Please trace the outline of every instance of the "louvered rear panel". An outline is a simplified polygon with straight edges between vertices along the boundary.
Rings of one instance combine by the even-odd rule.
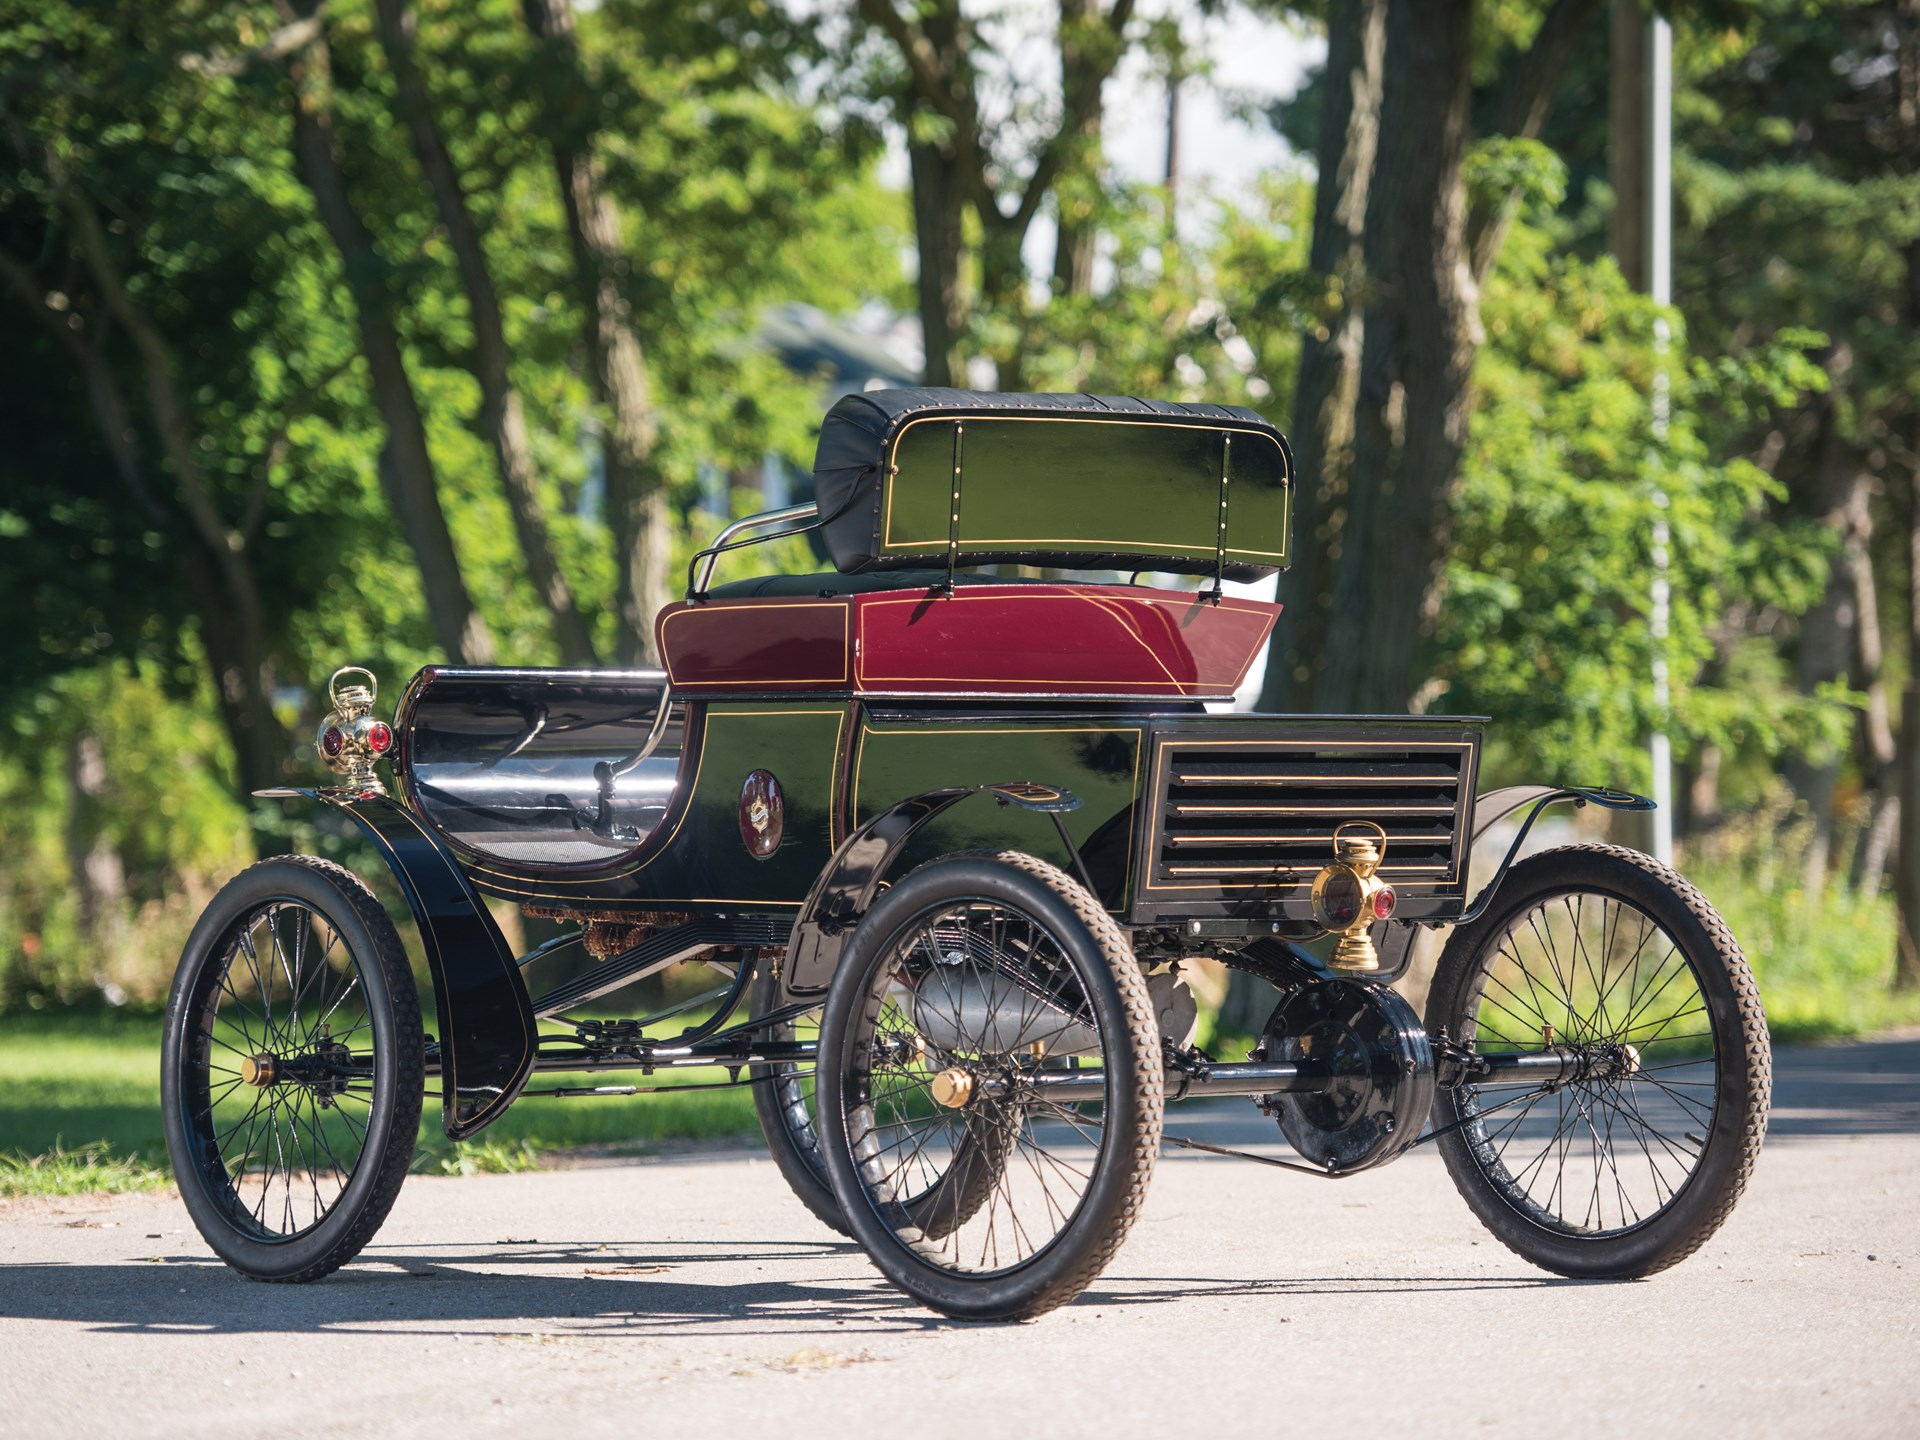
[[[1333,829],[1346,821],[1374,821],[1387,832],[1382,872],[1399,893],[1401,918],[1444,918],[1462,909],[1466,835],[1477,764],[1478,730],[1453,719],[1347,723],[1250,717],[1156,732],[1147,828],[1142,838],[1136,922],[1229,917],[1304,919],[1310,915],[1310,890],[1315,874],[1333,859]]]

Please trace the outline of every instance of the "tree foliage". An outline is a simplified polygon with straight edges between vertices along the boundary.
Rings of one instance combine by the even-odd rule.
[[[1392,703],[1496,716],[1495,774],[1643,785],[1646,732],[1670,729],[1699,814],[1758,799],[1783,767],[1819,814],[1891,792],[1891,691],[1909,676],[1910,586],[1920,423],[1920,158],[1903,88],[1920,69],[1920,19],[1911,0],[1731,0],[1678,6],[1678,305],[1662,315],[1608,259],[1606,7],[1594,0],[1243,2],[1268,23],[1330,27],[1338,70],[1272,113],[1301,156],[1237,198],[1116,175],[1105,152],[1113,75],[1138,71],[1208,83],[1196,29],[1113,0],[986,8],[940,0],[608,0],[575,14],[563,0],[0,1],[0,420],[0,608],[20,621],[0,632],[0,995],[129,987],[138,930],[159,934],[247,851],[289,843],[282,818],[246,794],[301,768],[324,674],[348,659],[392,677],[457,652],[537,664],[562,655],[558,576],[583,629],[566,653],[643,658],[646,615],[724,518],[755,503],[715,477],[751,481],[768,454],[804,464],[822,405],[818,377],[794,374],[758,337],[772,306],[919,313],[931,379],[963,381],[985,359],[1006,385],[1248,403],[1292,430],[1308,463],[1276,692],[1311,696],[1321,659],[1384,634],[1371,618],[1342,641],[1325,624],[1342,586],[1397,625]],[[1658,487],[1674,555],[1670,713],[1653,708],[1650,571]],[[338,193],[324,200],[300,115],[324,122]],[[1444,76],[1395,41],[1414,27],[1447,42]],[[435,193],[421,116],[435,131],[461,205]],[[1674,423],[1656,438],[1647,401],[1657,373],[1669,384]],[[536,511],[553,571],[543,583],[525,519]],[[525,437],[502,440],[501,397],[511,394]],[[1449,293],[1409,309],[1409,276]],[[1048,221],[1060,237],[1050,258],[1025,243]],[[798,543],[768,561],[816,564]]]

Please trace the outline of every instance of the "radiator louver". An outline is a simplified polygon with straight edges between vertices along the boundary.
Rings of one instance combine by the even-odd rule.
[[[1286,739],[1207,740],[1166,737],[1158,748],[1154,818],[1148,835],[1147,898],[1160,902],[1216,900],[1231,909],[1254,898],[1279,903],[1291,914],[1306,900],[1315,874],[1333,858],[1332,831],[1346,821],[1373,821],[1386,831],[1383,873],[1401,895],[1404,908],[1461,892],[1460,841],[1473,784],[1474,742],[1454,728],[1445,741]]]

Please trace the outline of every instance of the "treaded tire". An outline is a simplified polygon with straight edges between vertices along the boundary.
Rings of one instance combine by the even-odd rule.
[[[182,1198],[201,1236],[228,1265],[250,1279],[293,1284],[321,1279],[352,1259],[371,1240],[392,1207],[413,1155],[421,1112],[424,1050],[418,995],[399,935],[367,886],[342,867],[313,856],[265,859],[239,874],[220,891],[197,922],[182,955],[169,998],[163,1039],[162,1098],[168,1148]],[[211,1107],[194,1099],[207,1093],[216,1019],[208,1006],[256,920],[277,904],[301,906],[332,925],[358,972],[373,1064],[362,1144],[332,1205],[313,1224],[281,1238],[269,1234],[263,1224],[251,1223],[212,1130]],[[319,1209],[317,1142],[314,1149],[315,1209]]]
[[[1712,1116],[1677,1143],[1645,1147],[1649,1173],[1679,1153],[1694,1163],[1653,1213],[1630,1215],[1623,1202],[1618,1226],[1595,1224],[1566,1221],[1530,1197],[1494,1140],[1505,1123],[1488,1108],[1464,1128],[1453,1129],[1473,1107],[1466,1088],[1438,1092],[1432,1117],[1448,1172],[1473,1211],[1509,1249],[1546,1270],[1576,1278],[1636,1278],[1656,1273],[1690,1256],[1725,1222],[1747,1183],[1764,1139],[1771,1086],[1770,1045],[1760,996],[1738,942],[1710,903],[1675,871],[1639,852],[1611,846],[1575,846],[1544,852],[1512,867],[1486,914],[1452,934],[1438,963],[1425,1018],[1429,1033],[1461,1040],[1473,1034],[1488,981],[1481,978],[1505,941],[1520,947],[1521,925],[1556,902],[1593,897],[1604,920],[1606,901],[1638,912],[1667,935],[1697,985],[1712,1045],[1711,1060],[1682,1058],[1666,1067],[1677,1085],[1676,1071],[1712,1075]],[[1588,1090],[1590,1111],[1579,1118],[1591,1128],[1596,1157],[1603,1137],[1660,1138],[1633,1098],[1638,1081],[1628,1079]],[[1665,1022],[1636,1021],[1630,1010],[1620,1033],[1650,1052]],[[1611,958],[1603,941],[1599,972],[1605,978]],[[1655,1087],[1650,1058],[1642,1078]],[[1694,1091],[1666,1091],[1701,1101]],[[1675,1100],[1668,1110],[1691,1117]],[[1501,1002],[1523,1008],[1515,997]]]
[[[752,1103],[770,1155],[791,1190],[813,1216],[842,1236],[851,1234],[830,1185],[820,1147],[815,1108],[807,1077],[794,1073],[798,1067],[786,1065],[753,1066]],[[748,1007],[752,1016],[765,1015],[780,1006],[780,984],[769,965],[754,978]],[[769,1031],[770,1039],[792,1040],[796,1028],[790,1024]]]
[[[833,1189],[851,1230],[878,1269],[916,1301],[953,1318],[983,1321],[1021,1320],[1042,1314],[1080,1295],[1116,1255],[1140,1211],[1159,1148],[1164,1097],[1159,1023],[1126,937],[1096,899],[1066,873],[1029,855],[1005,850],[953,854],[922,865],[888,890],[862,919],[842,958],[826,1002],[820,1048],[822,1148]],[[920,923],[969,900],[1004,909],[1035,921],[1067,954],[1098,1027],[1107,1084],[1099,1147],[1086,1188],[1051,1239],[1026,1259],[990,1273],[970,1273],[934,1263],[889,1223],[859,1171],[851,1119],[864,1102],[857,1047],[872,1044],[880,1005],[874,987],[898,944]],[[1007,1162],[996,1160],[954,1178],[965,1194],[947,1203],[971,1216],[989,1196]],[[1020,1123],[1017,1117],[1005,1146],[1014,1151]],[[939,1226],[927,1225],[926,1235],[941,1238]]]

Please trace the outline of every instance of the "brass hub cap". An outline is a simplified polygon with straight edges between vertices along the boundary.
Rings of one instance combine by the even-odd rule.
[[[265,1088],[273,1084],[276,1078],[276,1060],[274,1055],[264,1053],[243,1057],[239,1072],[244,1083],[260,1088]]]
[[[970,1102],[974,1091],[974,1078],[971,1073],[957,1067],[943,1070],[933,1076],[929,1086],[932,1097],[939,1105],[949,1108],[963,1108]]]

